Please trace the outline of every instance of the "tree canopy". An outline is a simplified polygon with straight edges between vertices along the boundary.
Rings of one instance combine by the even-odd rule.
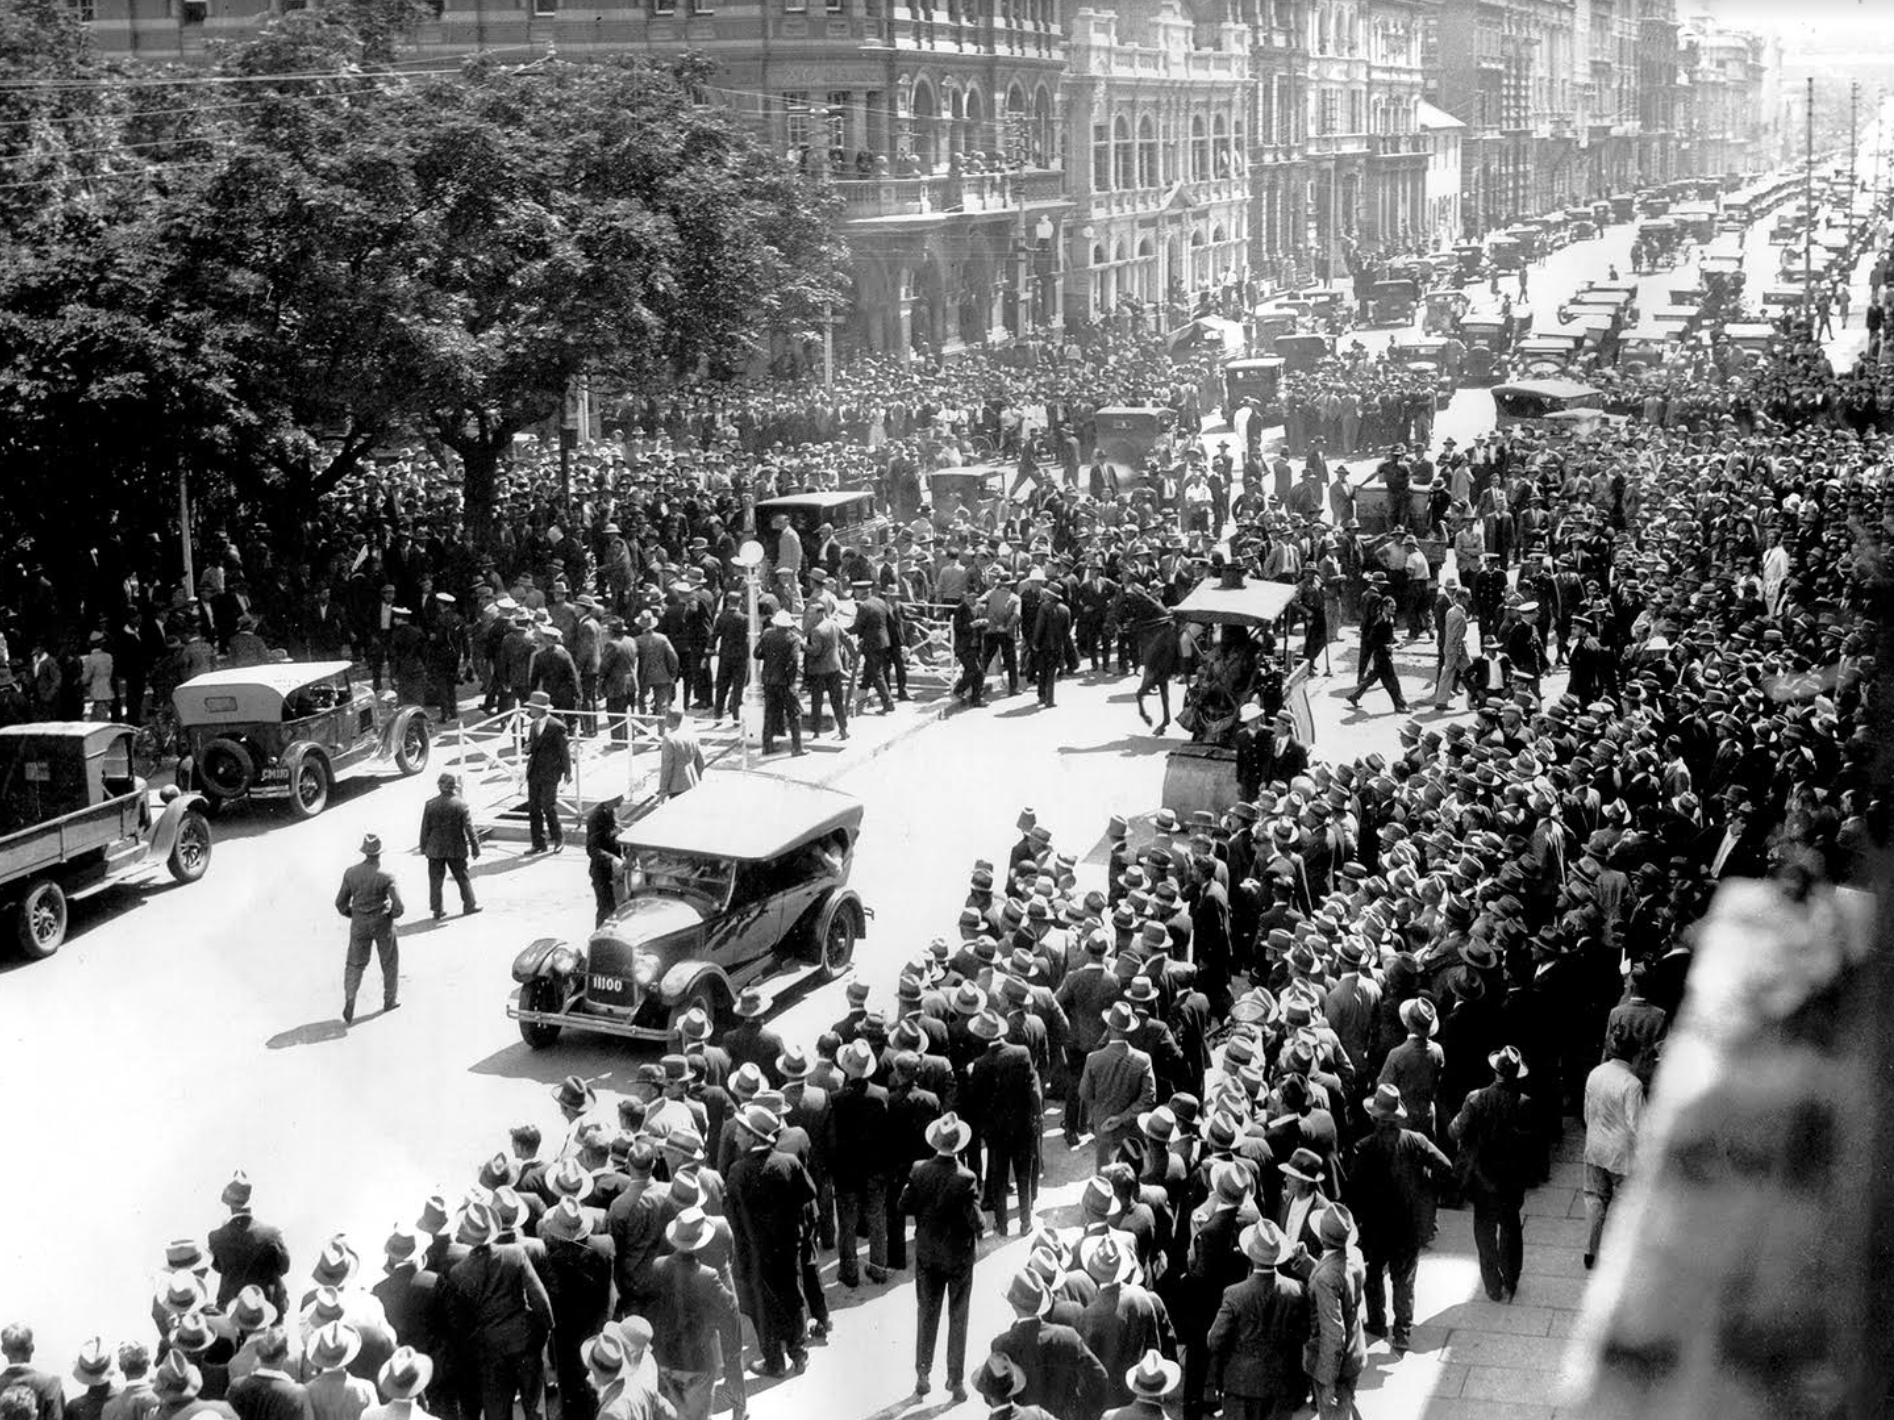
[[[15,527],[55,545],[75,534],[66,512],[119,509],[168,488],[181,464],[260,511],[304,513],[387,441],[432,437],[461,456],[469,523],[479,534],[490,511],[496,464],[515,434],[555,415],[573,375],[636,387],[736,367],[773,334],[804,334],[842,289],[842,248],[830,199],[759,142],[736,115],[702,100],[711,69],[697,57],[504,66],[478,59],[454,73],[410,74],[386,66],[409,0],[367,0],[287,16],[219,54],[210,72],[117,71],[89,52],[82,29],[52,0],[21,0],[0,22],[0,76],[59,75],[65,82],[0,91],[0,170],[34,199],[0,222],[0,452],[17,474],[0,498]]]

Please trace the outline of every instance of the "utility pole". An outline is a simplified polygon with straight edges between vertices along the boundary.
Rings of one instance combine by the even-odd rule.
[[[1812,248],[1815,213],[1813,198],[1813,123],[1815,92],[1815,78],[1813,74],[1807,77],[1805,140],[1805,211],[1804,215],[1805,243],[1805,259],[1802,280],[1804,314],[1813,317],[1812,294],[1809,290],[1809,281],[1812,270]]]
[[[1857,125],[1859,81],[1851,81],[1850,92],[1850,125],[1849,170],[1850,179],[1849,196],[1850,208],[1849,219],[1852,224],[1852,209],[1857,177],[1856,169],[1857,139]]]

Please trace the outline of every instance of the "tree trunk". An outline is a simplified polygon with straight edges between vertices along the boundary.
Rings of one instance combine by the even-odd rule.
[[[464,504],[463,521],[466,532],[477,548],[491,547],[496,540],[497,524],[495,515],[497,471],[501,446],[492,440],[475,437],[451,441],[462,465],[462,484]]]

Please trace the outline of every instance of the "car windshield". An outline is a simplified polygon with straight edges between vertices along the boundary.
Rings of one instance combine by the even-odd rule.
[[[637,847],[630,854],[629,885],[633,891],[657,891],[671,893],[702,903],[713,909],[721,909],[728,900],[734,874],[733,864],[726,859],[707,857],[662,848]]]

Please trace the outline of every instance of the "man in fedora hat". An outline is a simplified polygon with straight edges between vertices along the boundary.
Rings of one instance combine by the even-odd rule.
[[[670,1403],[677,1420],[710,1420],[719,1371],[724,1375],[734,1416],[742,1416],[748,1410],[741,1363],[725,1365],[724,1336],[739,1334],[738,1300],[719,1272],[707,1264],[701,1255],[717,1234],[703,1208],[694,1206],[682,1210],[667,1224],[665,1237],[672,1250],[653,1266],[654,1304],[646,1319],[653,1327],[652,1348],[658,1365],[660,1394]]]
[[[859,1038],[842,1044],[835,1060],[845,1080],[832,1102],[833,1150],[830,1161],[838,1225],[838,1277],[845,1286],[856,1287],[860,1282],[857,1236],[865,1229],[868,1243],[867,1276],[874,1284],[887,1280],[887,1191],[890,1151],[887,1089],[871,1081],[879,1066],[875,1049],[868,1040]]]
[[[427,861],[430,912],[436,922],[444,917],[443,888],[446,875],[451,872],[459,893],[463,915],[471,915],[479,911],[468,874],[467,859],[480,857],[481,845],[473,825],[470,808],[459,794],[459,779],[453,772],[444,772],[438,776],[439,793],[424,805],[419,834],[419,850]]]
[[[925,1130],[925,1141],[933,1155],[912,1165],[898,1199],[897,1214],[915,1219],[914,1251],[919,1312],[915,1356],[916,1396],[927,1395],[944,1299],[948,1315],[947,1372],[949,1390],[956,1401],[964,1399],[965,1352],[975,1253],[984,1228],[975,1175],[959,1160],[972,1138],[972,1128],[954,1112],[936,1118]]]
[[[516,1398],[526,1420],[541,1420],[544,1408],[544,1348],[552,1322],[551,1303],[543,1282],[520,1244],[496,1242],[500,1228],[489,1205],[474,1201],[462,1212],[457,1235],[469,1250],[447,1275],[441,1291],[441,1323],[460,1388],[460,1410],[463,1418],[479,1414],[486,1420],[510,1420]]]
[[[1444,1050],[1433,1038],[1438,1029],[1438,1015],[1432,1001],[1419,995],[1401,1003],[1397,1017],[1407,1032],[1406,1039],[1389,1051],[1376,1084],[1393,1086],[1405,1106],[1405,1115],[1415,1127],[1431,1135],[1434,1128],[1434,1104],[1445,1068]]]
[[[1422,1132],[1405,1126],[1409,1116],[1399,1089],[1383,1083],[1363,1105],[1373,1131],[1355,1145],[1346,1174],[1346,1191],[1359,1221],[1362,1251],[1366,1264],[1367,1331],[1377,1336],[1387,1335],[1387,1291],[1391,1279],[1393,1296],[1392,1346],[1403,1353],[1409,1345],[1419,1251],[1426,1242],[1434,1188],[1452,1177],[1452,1163]]]
[[[1008,1357],[1026,1376],[1026,1385],[1016,1398],[1022,1405],[1038,1405],[1058,1420],[1100,1420],[1108,1381],[1102,1365],[1073,1327],[1047,1320],[1054,1298],[1044,1282],[1030,1267],[1015,1273],[1005,1294],[1014,1317],[1012,1325],[993,1339],[990,1349]]]
[[[372,1383],[349,1373],[348,1368],[360,1352],[362,1343],[358,1330],[346,1320],[335,1320],[321,1327],[309,1336],[304,1350],[305,1389],[313,1420],[358,1420],[366,1410],[375,1404],[376,1396]]]
[[[730,1011],[735,1020],[720,1032],[720,1042],[732,1062],[733,1070],[747,1064],[753,1064],[772,1085],[781,1085],[783,1080],[776,1063],[785,1050],[781,1035],[766,1023],[771,1003],[760,991],[750,987],[739,993]]]
[[[1110,1234],[1081,1241],[1075,1261],[1098,1290],[1080,1315],[1075,1328],[1103,1366],[1107,1380],[1107,1404],[1124,1406],[1135,1398],[1123,1378],[1136,1359],[1154,1350],[1171,1359],[1177,1352],[1178,1340],[1167,1308],[1157,1295],[1138,1283],[1135,1248]]]
[[[1029,1047],[1009,1041],[1007,1023],[996,1011],[986,1010],[973,1017],[966,1027],[975,1040],[983,1043],[983,1051],[970,1062],[960,1107],[978,1124],[985,1161],[985,1206],[992,1215],[995,1231],[1004,1237],[1008,1231],[1007,1212],[1009,1192],[1016,1190],[1018,1227],[1022,1235],[1030,1229],[1038,1186],[1039,1129],[1043,1106],[1042,1084]]]
[[[362,1420],[410,1420],[416,1416],[425,1417],[428,1413],[420,1407],[420,1399],[433,1378],[434,1364],[431,1358],[409,1346],[401,1346],[380,1368],[377,1375],[377,1384],[386,1402],[366,1412]]]
[[[305,1385],[289,1374],[293,1364],[288,1334],[281,1326],[270,1324],[262,1328],[255,1338],[253,1369],[232,1381],[226,1399],[241,1420],[310,1420],[314,1413]]]
[[[1123,1372],[1124,1391],[1131,1397],[1129,1401],[1106,1413],[1105,1420],[1167,1420],[1170,1410],[1166,1403],[1176,1394],[1181,1383],[1181,1370],[1177,1363],[1167,1358],[1158,1349],[1148,1349],[1136,1363]]]
[[[816,1196],[815,1185],[802,1162],[775,1147],[784,1127],[778,1113],[752,1102],[733,1116],[745,1143],[725,1182],[724,1209],[734,1239],[737,1289],[742,1308],[755,1327],[762,1358],[757,1368],[760,1375],[777,1377],[792,1369],[800,1375],[807,1365],[801,1262],[804,1242]]]
[[[73,1379],[82,1389],[82,1394],[64,1403],[63,1412],[67,1420],[99,1420],[105,1406],[119,1391],[120,1381],[113,1353],[107,1348],[101,1338],[93,1337],[83,1346],[75,1359],[71,1374]]]
[[[360,846],[362,860],[345,871],[334,903],[337,913],[349,920],[350,928],[345,968],[343,1021],[345,1025],[353,1022],[356,997],[372,953],[378,954],[382,976],[384,1013],[398,1008],[398,952],[394,921],[406,911],[396,882],[381,866],[382,843],[377,834],[366,834]]]
[[[1298,1256],[1297,1244],[1266,1218],[1244,1228],[1238,1243],[1251,1268],[1248,1278],[1225,1290],[1205,1341],[1211,1386],[1222,1393],[1225,1420],[1287,1420],[1303,1403],[1308,1387],[1302,1364],[1302,1348],[1310,1334],[1309,1300],[1303,1284],[1290,1271]]]
[[[1005,1354],[993,1351],[974,1374],[974,1387],[989,1406],[988,1420],[1052,1420],[1050,1414],[1039,1406],[1018,1404],[1018,1397],[1024,1393],[1028,1382],[1025,1373]]]
[[[1447,1130],[1459,1149],[1459,1178],[1472,1205],[1474,1233],[1483,1285],[1490,1300],[1510,1303],[1517,1288],[1523,1257],[1522,1198],[1542,1152],[1530,1106],[1521,1084],[1530,1071],[1519,1049],[1506,1044],[1486,1057],[1493,1076],[1490,1085],[1469,1092]]]
[[[440,1275],[426,1265],[426,1240],[416,1228],[396,1225],[384,1245],[383,1277],[370,1290],[381,1306],[389,1327],[399,1341],[428,1355],[440,1370],[446,1352],[439,1328]]]
[[[1140,1029],[1141,1019],[1131,1005],[1120,999],[1102,1013],[1107,1039],[1087,1056],[1081,1072],[1080,1104],[1094,1131],[1096,1166],[1101,1169],[1114,1160],[1122,1140],[1138,1137],[1138,1116],[1152,1108],[1156,1099],[1156,1078],[1150,1054],[1132,1047],[1130,1037]]]
[[[209,1233],[208,1248],[219,1278],[216,1302],[220,1308],[227,1307],[245,1287],[256,1285],[279,1314],[289,1306],[284,1280],[290,1265],[290,1256],[279,1228],[255,1221],[251,1206],[253,1187],[245,1172],[237,1170],[226,1184],[219,1198],[230,1213],[227,1221]]]
[[[1354,1246],[1356,1231],[1355,1220],[1346,1205],[1334,1204],[1316,1222],[1324,1250],[1306,1286],[1312,1319],[1310,1339],[1304,1350],[1305,1369],[1316,1396],[1318,1420],[1355,1420],[1354,1389],[1367,1359],[1361,1317],[1365,1278],[1362,1261]]]
[[[559,784],[572,778],[572,766],[567,727],[563,719],[550,713],[554,703],[544,690],[533,690],[527,699],[526,772],[530,845],[529,853],[536,854],[551,850],[556,853],[563,850],[563,832],[557,800]]]
[[[153,1391],[158,1401],[154,1420],[189,1420],[198,1416],[210,1416],[225,1420],[236,1420],[236,1413],[226,1401],[201,1398],[204,1381],[199,1368],[191,1363],[183,1351],[174,1348],[159,1366],[154,1376]],[[47,1420],[43,1407],[40,1420]],[[314,1420],[329,1420],[317,1414]]]
[[[613,1326],[609,1326],[585,1345],[584,1355],[589,1383],[597,1395],[597,1413],[606,1420],[663,1420],[669,1410],[659,1393],[657,1365],[650,1349],[653,1327],[642,1316],[630,1316]]]

